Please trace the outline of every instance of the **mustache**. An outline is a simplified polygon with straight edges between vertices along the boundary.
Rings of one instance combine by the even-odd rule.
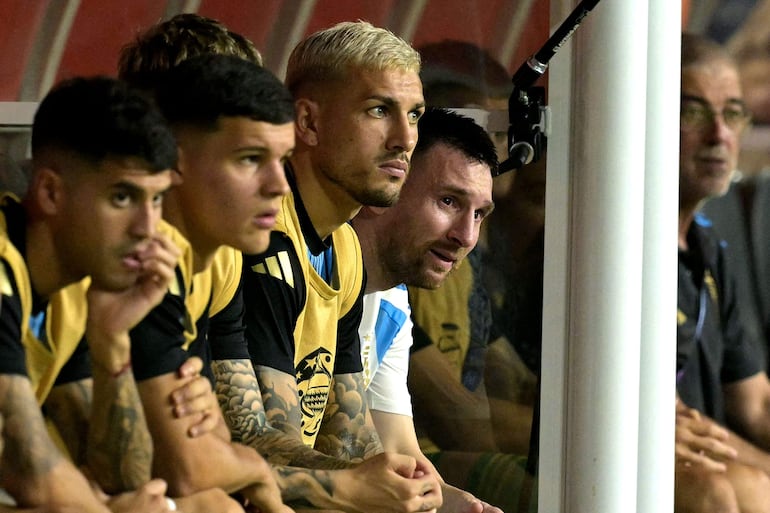
[[[408,154],[404,152],[398,152],[396,153],[389,153],[385,155],[381,156],[377,159],[380,163],[389,161],[394,160],[398,160],[406,163],[407,166],[410,166],[410,159]]]
[[[700,159],[715,160],[729,160],[729,153],[726,149],[717,147],[715,148],[705,149],[701,151],[696,154],[696,158]]]
[[[466,257],[469,251],[459,244],[453,244],[449,245],[445,244],[434,244],[430,246],[430,249],[444,257],[455,261],[456,263]]]

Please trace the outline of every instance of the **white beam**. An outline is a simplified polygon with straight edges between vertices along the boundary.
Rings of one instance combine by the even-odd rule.
[[[316,5],[316,0],[284,0],[275,23],[273,25],[267,40],[263,54],[265,66],[279,77],[285,77],[286,67],[290,54],[296,45],[302,40]]]
[[[41,99],[53,85],[58,72],[62,57],[69,35],[72,26],[80,4],[79,0],[59,0],[48,2],[28,60],[23,75],[18,100],[23,101],[36,101]]]
[[[501,11],[497,17],[498,21],[495,27],[495,31],[490,46],[496,53],[495,57],[507,67],[512,59],[525,25],[529,19],[534,0],[520,0],[517,2],[505,2]],[[514,63],[514,67],[518,67],[521,63]],[[546,42],[547,37],[543,39],[542,43]]]
[[[638,489],[637,513],[664,513],[673,511],[674,497],[674,431],[676,356],[676,325],[673,319],[677,303],[677,245],[679,138],[679,114],[680,88],[681,4],[668,0],[649,0],[646,157],[645,188],[644,265],[642,307],[642,330],[640,387]]]
[[[166,7],[163,19],[167,20],[179,14],[186,13],[197,13],[200,8],[201,0],[167,0]]]
[[[416,31],[423,14],[425,8],[427,4],[427,0],[396,0],[394,4],[390,9],[388,17],[384,26],[403,39],[407,41],[411,41]]]
[[[635,511],[637,490],[637,457],[644,210],[647,33],[648,3],[602,0],[573,35],[571,71],[557,71],[558,53],[549,77],[554,131],[549,142],[546,217],[546,244],[543,376],[539,511],[569,513]],[[561,109],[567,104],[568,115],[563,119]],[[551,12],[563,14],[563,4]]]

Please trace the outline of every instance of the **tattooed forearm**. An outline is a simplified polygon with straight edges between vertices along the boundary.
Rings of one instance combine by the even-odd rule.
[[[62,438],[75,464],[81,466],[86,464],[87,437],[91,403],[92,405],[92,380],[86,379],[53,387],[44,404],[44,410],[47,417],[53,422]]]
[[[361,373],[339,374],[334,376],[328,402],[321,427],[316,442],[315,447],[320,451],[342,459],[353,461],[360,461],[383,451],[379,437],[370,419],[367,421],[367,408],[364,393],[364,386]]]
[[[248,360],[216,360],[211,363],[215,379],[215,392],[225,419],[230,429],[233,440],[247,445],[267,431],[266,417],[261,402],[260,394],[251,364]]]
[[[216,360],[211,364],[216,380],[215,391],[233,440],[253,447],[270,462],[274,464],[323,469],[349,468],[351,464],[318,452],[304,445],[301,440],[299,432],[299,412],[298,407],[296,425],[292,425],[288,420],[295,415],[284,410],[289,402],[274,391],[275,384],[272,380],[266,388],[275,405],[271,410],[271,421],[279,424],[283,429],[278,429],[269,423],[262,400],[263,396],[250,360]]]
[[[265,367],[258,367],[257,371],[259,388],[267,421],[271,426],[285,432],[301,441],[300,429],[302,416],[295,378],[284,373]]]
[[[152,443],[138,391],[132,372],[129,370],[115,377],[95,365],[94,370],[94,389],[88,440],[87,459],[89,468],[103,489],[109,493],[115,493],[135,489],[150,479],[153,451]]]
[[[0,378],[0,413],[4,419],[2,432],[4,444],[0,468],[0,486],[4,487],[22,504],[28,498],[34,500],[38,494],[35,490],[44,483],[47,474],[59,463],[63,461],[63,457],[50,439],[42,415],[27,377],[3,374]]]
[[[286,467],[276,467],[274,473],[282,494],[283,501],[288,505],[294,508],[334,508],[338,506],[334,498],[334,486],[328,472],[323,470],[311,470]]]

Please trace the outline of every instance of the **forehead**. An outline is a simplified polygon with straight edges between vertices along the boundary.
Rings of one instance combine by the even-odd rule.
[[[258,121],[241,116],[220,118],[216,131],[212,133],[212,142],[216,143],[223,139],[228,141],[230,147],[241,148],[260,148],[280,154],[285,153],[294,147],[294,123],[274,124],[264,121]]]
[[[355,101],[365,101],[369,99],[382,97],[392,99],[404,105],[410,109],[415,105],[422,105],[424,100],[421,80],[417,72],[393,68],[378,70],[356,68],[348,71],[344,79],[337,81],[335,95],[341,95]]]
[[[419,192],[425,192],[429,189],[433,191],[453,191],[476,197],[481,202],[491,202],[493,180],[488,166],[469,158],[459,150],[442,143],[437,143],[413,160],[413,166],[417,171],[411,173],[403,188]]]
[[[171,174],[170,170],[155,172],[151,171],[147,163],[137,158],[112,158],[108,157],[92,167],[92,172],[76,172],[68,174],[79,183],[89,182],[95,185],[98,183],[100,187],[131,186],[139,190],[154,192],[169,187],[171,182]]]
[[[682,70],[682,94],[702,98],[706,100],[713,105],[720,106],[731,100],[742,100],[742,91],[737,69],[729,61],[719,60],[713,60],[707,62],[689,66]]]

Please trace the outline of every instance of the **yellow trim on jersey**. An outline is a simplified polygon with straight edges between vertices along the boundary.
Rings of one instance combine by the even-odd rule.
[[[306,280],[307,299],[297,319],[294,332],[295,350],[295,368],[297,380],[297,389],[301,397],[302,424],[301,429],[303,443],[313,447],[327,402],[336,355],[338,321],[353,308],[363,285],[363,261],[359,241],[352,228],[347,223],[333,232],[334,267],[331,287],[313,268],[308,257],[308,251],[296,211],[294,195],[290,194],[284,198],[277,222],[276,230],[286,233],[293,243]],[[267,259],[267,269],[254,269],[258,272],[266,272],[294,287],[294,280],[288,254],[280,254]]]
[[[63,366],[67,362],[85,333],[85,326],[87,314],[86,292],[90,282],[88,278],[64,288],[51,296],[46,312],[46,335],[48,346],[36,338],[30,329],[29,322],[32,309],[32,290],[28,271],[24,259],[8,238],[7,231],[7,221],[4,215],[0,214],[0,255],[8,264],[14,277],[21,302],[22,314],[21,334],[26,356],[27,371],[38,402],[43,403]],[[7,194],[0,197],[0,203],[19,202],[14,196]]]
[[[243,262],[243,260],[240,252],[230,247],[223,246],[217,251],[211,267],[211,271],[212,283],[215,285],[212,291],[212,296],[209,314],[212,317],[225,308],[231,301],[235,295],[240,284]]]
[[[207,311],[209,306],[208,315],[211,317],[226,307],[233,298],[240,284],[242,265],[242,258],[240,252],[230,247],[223,246],[218,249],[209,268],[199,273],[194,273],[192,248],[186,238],[174,227],[163,220],[159,226],[159,230],[169,236],[182,252],[179,264],[179,270],[181,274],[181,280],[176,280],[169,286],[169,293],[179,296],[184,294],[187,317],[185,321],[185,343],[183,347],[186,351],[189,346],[198,336],[196,324]]]

